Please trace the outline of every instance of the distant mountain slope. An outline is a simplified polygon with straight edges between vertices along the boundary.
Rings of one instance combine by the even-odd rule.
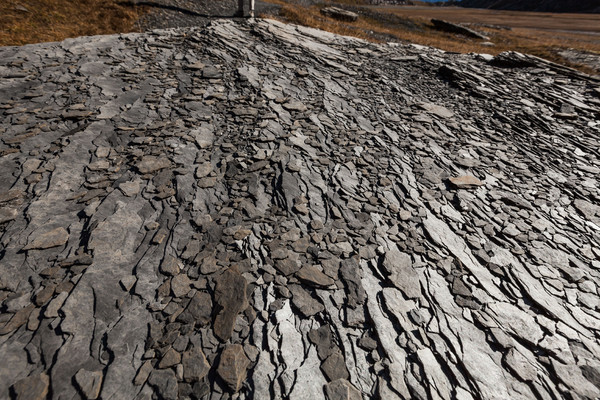
[[[457,3],[462,7],[481,8],[500,9],[509,10],[530,11],[553,12],[595,13],[600,13],[600,0],[463,0]]]

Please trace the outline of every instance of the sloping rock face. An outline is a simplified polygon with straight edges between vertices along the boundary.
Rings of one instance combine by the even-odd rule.
[[[378,45],[308,29],[260,20],[243,24],[217,20],[205,28],[74,39],[62,42],[0,49],[0,216],[0,355],[0,398],[178,399],[195,398],[462,399],[595,398],[600,390],[600,297],[599,91],[597,82],[538,59],[510,53],[495,60],[488,56],[448,54],[420,46]]]

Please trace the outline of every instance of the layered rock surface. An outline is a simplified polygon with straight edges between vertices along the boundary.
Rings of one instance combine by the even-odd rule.
[[[451,399],[596,398],[600,390],[600,315],[599,96],[598,82],[538,59],[511,53],[498,56],[446,54],[435,49],[406,45],[379,45],[309,29],[260,20],[252,23],[214,22],[204,28],[73,39],[62,42],[0,49],[0,355],[0,398],[41,398],[163,399],[208,398]]]

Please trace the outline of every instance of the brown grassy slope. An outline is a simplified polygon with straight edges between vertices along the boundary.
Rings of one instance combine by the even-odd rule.
[[[600,29],[600,15],[594,16],[574,14],[562,15],[543,13],[522,13],[454,8],[426,7],[394,7],[386,6],[362,8],[361,16],[355,23],[341,22],[320,15],[320,6],[305,7],[280,0],[266,0],[282,5],[279,15],[264,16],[337,33],[354,36],[373,41],[397,41],[415,43],[439,48],[447,51],[467,53],[472,52],[496,54],[508,50],[512,50],[535,55],[576,68],[586,73],[599,74],[600,70],[585,66],[571,63],[558,54],[559,49],[573,48],[600,55],[600,37],[596,31]],[[440,18],[461,23],[477,23],[473,28],[484,32],[495,45],[491,47],[486,45],[482,41],[435,30],[430,22],[431,18]],[[586,30],[589,32],[566,32],[562,30],[568,25],[578,30]]]
[[[592,32],[600,33],[600,14],[547,13],[518,11],[475,9],[456,7],[425,7],[395,6],[369,6],[365,8],[384,13],[392,13],[406,17],[418,17],[444,19],[450,21],[460,23],[481,23],[518,28],[526,28],[548,30],[566,30]]]
[[[557,54],[560,49],[572,48],[600,55],[600,15],[584,14],[561,14],[482,10],[443,7],[416,7],[378,6],[360,7],[362,17],[354,23],[341,22],[322,16],[319,11],[321,6],[304,7],[291,0],[264,0],[282,6],[279,14],[265,16],[272,18],[378,42],[401,41],[433,46],[449,51],[489,53],[494,54],[508,50],[514,50],[539,56],[594,74],[600,73],[600,68],[596,69],[571,63]],[[0,45],[18,45],[48,41],[57,41],[70,37],[135,31],[137,18],[147,10],[117,5],[118,0],[0,0]],[[484,46],[481,41],[433,30],[430,18],[440,18],[460,23],[473,23],[475,29],[484,31],[496,45],[492,47]],[[354,9],[361,4],[362,0],[339,0],[331,3],[342,3]],[[496,25],[514,28],[508,30]]]
[[[0,0],[0,45],[20,45],[31,43],[62,40],[66,38],[88,35],[104,34],[135,31],[135,23],[141,13],[140,9],[118,6],[115,0]]]

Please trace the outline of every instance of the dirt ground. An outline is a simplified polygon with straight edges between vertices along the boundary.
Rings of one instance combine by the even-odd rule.
[[[468,9],[457,7],[426,7],[404,6],[371,6],[366,8],[385,14],[391,14],[409,19],[426,21],[432,18],[441,19],[479,29],[491,34],[501,47],[503,42],[510,46],[516,46],[520,43],[525,46],[538,46],[545,47],[564,62],[589,68],[591,73],[600,73],[600,14],[579,14],[530,12],[480,9]]]
[[[392,13],[406,17],[435,18],[460,23],[480,23],[515,28],[523,28],[560,31],[579,33],[595,33],[599,35],[595,40],[600,41],[600,14],[567,14],[497,10],[479,9],[472,9],[456,7],[428,7],[406,6],[365,6],[365,8],[373,9],[385,13]]]

